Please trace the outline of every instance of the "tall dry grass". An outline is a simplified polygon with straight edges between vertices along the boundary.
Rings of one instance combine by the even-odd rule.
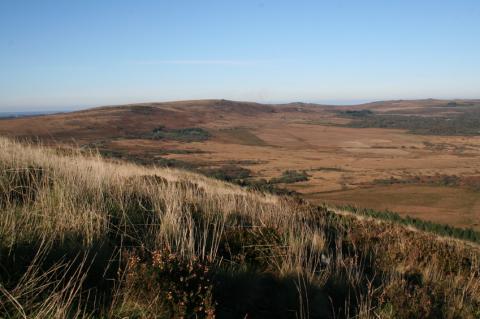
[[[11,318],[73,318],[97,316],[118,317],[168,317],[192,311],[183,301],[175,301],[171,291],[185,292],[177,285],[185,279],[183,275],[171,282],[167,289],[164,284],[152,285],[158,277],[146,278],[162,264],[169,278],[185,271],[211,273],[212,287],[204,291],[206,300],[216,299],[217,316],[234,318],[240,314],[259,314],[258,305],[267,299],[274,308],[285,309],[285,317],[308,318],[378,318],[443,317],[447,318],[480,316],[480,270],[478,249],[458,241],[441,240],[434,236],[389,223],[372,221],[324,207],[314,207],[300,201],[246,190],[236,186],[180,170],[139,166],[127,163],[107,161],[96,154],[73,149],[55,149],[22,144],[0,137],[0,284],[0,312]],[[195,316],[211,317],[213,305],[195,307]],[[281,296],[266,296],[254,292],[260,290],[276,293],[280,286]],[[234,294],[228,287],[239,289]]]

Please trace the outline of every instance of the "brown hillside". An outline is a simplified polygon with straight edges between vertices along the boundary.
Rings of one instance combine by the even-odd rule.
[[[241,172],[251,180],[266,179],[277,179],[287,170],[305,171],[309,179],[277,185],[298,192],[305,198],[315,202],[326,202],[339,205],[349,204],[382,210],[389,209],[407,215],[462,227],[480,228],[480,198],[477,188],[462,182],[480,174],[480,136],[449,135],[440,128],[441,135],[412,133],[407,129],[390,129],[383,127],[353,127],[349,124],[362,118],[362,114],[354,111],[370,110],[375,114],[385,114],[402,118],[406,115],[416,117],[421,124],[424,118],[446,117],[480,110],[478,100],[434,100],[388,101],[349,106],[329,106],[296,102],[275,105],[223,100],[198,100],[158,103],[148,103],[103,107],[72,113],[4,120],[0,120],[0,135],[38,139],[45,143],[70,143],[99,150],[106,155],[137,161],[143,164],[168,165],[198,169],[204,172],[220,171]],[[196,129],[208,135],[195,139],[175,137],[175,129]],[[164,127],[167,137],[155,138],[154,131]],[[470,121],[478,113],[470,113],[463,120]],[[436,128],[436,123],[426,124],[427,128]],[[461,122],[458,128],[466,127]]]

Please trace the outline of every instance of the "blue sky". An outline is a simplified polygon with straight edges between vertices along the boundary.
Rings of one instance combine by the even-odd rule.
[[[203,1],[84,0],[80,1],[22,0],[0,0],[0,111],[73,108],[134,102],[206,98],[221,98],[267,102],[298,101],[331,101],[348,103],[353,101],[407,98],[480,98],[480,0],[407,0],[253,1],[243,0]]]

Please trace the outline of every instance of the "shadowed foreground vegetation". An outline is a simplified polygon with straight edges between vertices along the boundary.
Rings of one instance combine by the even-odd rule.
[[[106,161],[95,154],[67,154],[50,149],[18,144],[5,139],[0,140],[0,317],[13,318],[329,318],[478,318],[480,314],[480,253],[477,246],[408,228],[393,222],[379,220],[342,210],[312,206],[295,198],[275,196],[184,171],[165,168],[149,168],[127,163]]]

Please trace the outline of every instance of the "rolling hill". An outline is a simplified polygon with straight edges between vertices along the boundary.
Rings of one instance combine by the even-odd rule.
[[[299,103],[267,105],[257,103],[222,100],[208,100],[137,104],[96,108],[77,112],[16,119],[0,120],[0,134],[14,138],[27,139],[49,145],[74,145],[89,149],[99,150],[103,155],[149,165],[176,167],[242,183],[276,182],[274,186],[296,192],[303,198],[318,204],[325,202],[334,205],[354,205],[360,208],[395,211],[403,215],[461,227],[472,227],[480,231],[480,164],[477,159],[480,154],[480,100],[431,100],[387,101],[348,106],[333,106]],[[308,177],[290,182],[282,183],[282,175],[293,170]]]

